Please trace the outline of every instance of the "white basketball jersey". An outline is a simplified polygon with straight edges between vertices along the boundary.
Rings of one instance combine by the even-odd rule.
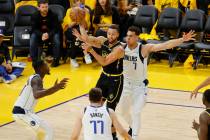
[[[141,45],[139,42],[138,45],[135,49],[131,50],[127,45],[125,48],[125,54],[123,62],[123,70],[125,79],[142,83],[147,77],[147,58],[142,59],[142,61],[140,57],[141,53],[140,47]]]
[[[109,115],[109,113],[106,106],[98,107],[87,106],[83,116],[82,123],[84,131],[84,140],[112,140],[112,133],[111,131],[112,121]]]
[[[35,104],[36,106],[37,100],[38,99],[35,99],[33,94],[33,90],[31,86],[31,82],[34,77],[38,76],[40,76],[36,74],[31,76],[30,76],[26,84],[22,90],[19,97],[18,97],[17,101],[16,101],[14,106],[18,106],[24,109],[25,110],[33,112],[34,108]]]

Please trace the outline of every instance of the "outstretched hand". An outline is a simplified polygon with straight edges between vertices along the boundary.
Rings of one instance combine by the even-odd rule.
[[[195,31],[191,30],[191,31],[187,33],[183,33],[183,36],[182,37],[184,42],[190,41],[193,40],[193,41],[197,39],[193,38],[196,36]]]
[[[199,130],[200,124],[194,120],[192,123],[192,129],[196,130],[197,132],[198,128]]]
[[[84,53],[88,53],[92,48],[88,43],[83,43],[82,46],[83,51],[84,49]]]
[[[62,79],[58,84],[58,78],[56,81],[54,85],[56,88],[60,89],[64,89],[66,87],[66,83],[67,84],[69,79],[67,78]]]
[[[193,97],[193,95],[195,99],[196,98],[198,93],[198,89],[197,88],[195,89],[191,92],[190,99],[194,98]]]
[[[81,35],[77,29],[73,29],[72,34],[76,37],[81,41],[85,42],[85,38]]]

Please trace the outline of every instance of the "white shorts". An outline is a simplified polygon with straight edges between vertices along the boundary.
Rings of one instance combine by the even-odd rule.
[[[128,107],[132,107],[133,109],[132,108],[132,113],[141,111],[144,106],[146,103],[147,99],[147,95],[148,89],[144,84],[145,83],[139,84],[135,82],[127,81],[125,78],[124,82],[123,91],[120,99],[119,106],[124,105],[126,105]]]
[[[146,103],[147,99],[147,95],[148,89],[144,84],[145,83],[139,84],[135,82],[127,81],[125,78],[124,82],[123,91],[118,105],[118,109],[120,113],[124,112],[125,111],[122,111],[126,109],[127,113],[135,114],[139,114],[142,110]]]
[[[25,126],[28,127],[32,128],[34,131],[43,130],[45,132],[52,132],[52,128],[43,120],[37,115],[33,113],[29,112],[26,114],[13,114],[13,116],[16,122]]]

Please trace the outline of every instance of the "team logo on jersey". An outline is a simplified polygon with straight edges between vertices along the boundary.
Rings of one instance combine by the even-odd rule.
[[[114,97],[114,95],[112,94],[111,95],[110,93],[109,98],[111,101]]]
[[[35,121],[31,121],[30,124],[31,126],[35,126],[36,124],[36,122]]]
[[[124,60],[131,61],[137,61],[137,56],[133,56],[125,55],[124,58]]]
[[[108,53],[106,51],[102,51],[102,57],[104,57],[108,56]]]

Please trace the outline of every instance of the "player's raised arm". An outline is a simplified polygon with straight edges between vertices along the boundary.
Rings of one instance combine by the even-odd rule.
[[[34,77],[32,80],[31,85],[33,89],[33,94],[35,99],[38,99],[52,94],[56,92],[57,92],[57,91],[65,88],[68,81],[68,78],[65,78],[58,83],[57,79],[56,81],[53,87],[52,87],[48,89],[43,89],[43,86],[40,78]]]
[[[104,66],[108,65],[112,63],[118,59],[122,58],[124,55],[124,51],[123,47],[119,47],[115,48],[112,52],[105,57],[104,57],[100,55],[93,49],[92,48],[90,44],[84,43],[82,47],[86,53],[87,52],[88,52],[93,55],[95,59],[99,62],[100,65]]]
[[[192,99],[193,96],[196,98],[199,90],[202,89],[202,88],[208,86],[206,85],[210,85],[210,77],[209,77],[205,80],[192,91],[190,98]]]
[[[112,120],[114,126],[121,136],[122,136],[127,140],[132,140],[131,136],[127,133],[127,132],[122,126],[118,120],[116,115],[114,111],[110,109],[109,108],[110,114],[110,116]]]
[[[80,27],[80,33],[75,29],[73,29],[73,35],[75,36],[80,40],[89,44],[94,47],[99,48],[101,48],[101,46],[107,39],[105,37],[101,36],[97,37],[91,36],[88,35],[85,29],[81,26]]]
[[[180,45],[184,42],[191,41],[191,40],[195,40],[195,38],[193,38],[197,35],[193,33],[195,32],[191,30],[191,31],[186,34],[184,33],[182,37],[177,39],[173,39],[165,42],[164,43],[156,44],[146,44],[145,47],[144,46],[142,52],[145,57],[149,55],[149,53],[153,52],[157,52],[163,50],[170,49]]]

